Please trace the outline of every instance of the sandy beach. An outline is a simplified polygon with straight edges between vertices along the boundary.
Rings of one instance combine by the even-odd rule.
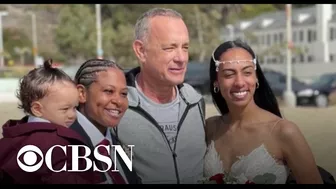
[[[317,162],[317,164],[331,172],[334,175],[336,175],[336,163],[333,163],[336,159],[336,144],[334,137],[336,137],[336,121],[335,117],[336,113],[336,106],[331,107],[318,109],[312,107],[294,108],[283,108],[281,109],[286,119],[288,119],[292,121],[298,125],[306,138],[313,152]],[[17,108],[17,103],[0,103],[0,124],[2,125],[7,119],[12,118],[21,118],[23,115],[22,111]],[[206,108],[206,113],[207,117],[209,117],[218,114],[217,110],[215,108],[212,104],[208,104]]]

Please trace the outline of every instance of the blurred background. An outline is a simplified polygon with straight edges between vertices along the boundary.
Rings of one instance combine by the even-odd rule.
[[[17,100],[14,95],[18,85],[19,78],[35,67],[41,65],[45,59],[52,58],[55,64],[73,77],[81,63],[88,59],[96,57],[115,60],[126,70],[138,65],[131,46],[134,38],[133,28],[137,18],[144,12],[150,8],[157,7],[173,8],[181,13],[189,29],[191,43],[189,52],[190,58],[185,82],[190,84],[203,94],[207,102],[207,117],[219,114],[212,104],[209,94],[209,83],[208,68],[211,54],[218,45],[225,41],[239,38],[249,43],[254,50],[265,75],[278,99],[284,117],[298,124],[308,141],[319,165],[336,175],[336,164],[332,161],[336,160],[336,143],[333,139],[336,134],[336,54],[336,4],[295,4],[287,6],[286,4],[217,4],[213,5],[197,4],[179,4],[175,5],[155,4],[142,5],[138,4],[32,4],[0,4],[0,125],[9,119],[19,118],[24,115],[17,107]]]

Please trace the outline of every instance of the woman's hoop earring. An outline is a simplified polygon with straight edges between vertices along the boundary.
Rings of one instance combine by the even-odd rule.
[[[214,86],[214,93],[218,93],[219,91],[219,87],[218,86]]]
[[[259,82],[256,83],[256,87],[258,90],[259,86]]]

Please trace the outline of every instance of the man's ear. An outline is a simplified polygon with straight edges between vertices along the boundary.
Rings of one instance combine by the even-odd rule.
[[[42,104],[38,101],[34,101],[31,103],[31,107],[30,109],[33,115],[37,117],[41,117],[43,116],[42,109],[43,108]]]
[[[145,55],[146,57],[145,51],[144,44],[143,42],[139,40],[135,40],[133,43],[133,49],[135,53],[135,54],[140,61],[141,62],[145,62]]]
[[[81,103],[81,104],[86,102],[87,97],[87,93],[86,89],[87,91],[86,87],[81,84],[79,84],[76,86],[79,94],[79,103]]]

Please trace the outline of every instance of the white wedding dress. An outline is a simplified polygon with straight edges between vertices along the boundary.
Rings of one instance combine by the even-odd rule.
[[[205,156],[204,172],[204,176],[208,178],[215,175],[219,173],[223,173],[228,172],[235,177],[239,178],[243,177],[258,184],[285,184],[289,174],[289,170],[287,166],[279,163],[269,154],[267,150],[263,144],[252,151],[248,155],[244,156],[239,156],[237,161],[232,165],[229,171],[224,170],[223,166],[218,153],[215,148],[214,141],[211,141],[210,145],[207,148],[207,152]],[[244,184],[243,182],[238,184]]]

